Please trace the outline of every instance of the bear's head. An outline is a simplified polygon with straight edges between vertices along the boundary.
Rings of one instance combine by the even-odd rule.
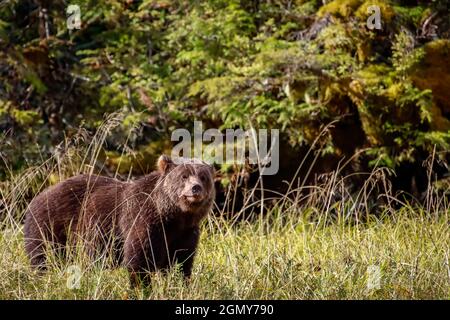
[[[173,159],[163,154],[158,160],[157,167],[161,174],[160,186],[172,204],[176,205],[182,212],[191,213],[206,214],[212,206],[215,197],[214,176],[214,168],[210,165],[200,160],[195,159],[179,158]]]

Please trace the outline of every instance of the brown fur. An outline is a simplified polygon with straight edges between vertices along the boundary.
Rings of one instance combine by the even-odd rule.
[[[46,253],[46,244],[51,244],[51,248],[65,250],[69,238],[82,240],[90,256],[95,257],[101,254],[114,252],[114,260],[126,266],[130,272],[133,285],[139,279],[146,278],[147,271],[166,270],[176,263],[180,263],[185,276],[189,278],[200,233],[199,224],[211,208],[215,194],[213,182],[213,167],[197,160],[183,159],[181,164],[175,164],[169,157],[161,156],[158,162],[158,170],[138,180],[131,182],[122,182],[115,179],[94,175],[81,175],[70,178],[42,192],[30,203],[25,220],[25,248],[34,267],[45,268]]]

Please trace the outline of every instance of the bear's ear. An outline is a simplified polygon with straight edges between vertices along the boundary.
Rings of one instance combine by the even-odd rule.
[[[163,173],[167,173],[169,170],[174,164],[172,160],[169,156],[163,154],[163,155],[160,156],[157,162],[157,167],[159,171]]]
[[[213,177],[214,178],[216,174],[216,171],[214,165],[210,164],[208,165]]]

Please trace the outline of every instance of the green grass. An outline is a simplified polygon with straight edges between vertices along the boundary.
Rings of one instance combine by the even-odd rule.
[[[253,222],[224,220],[217,207],[202,225],[203,231],[191,280],[186,284],[177,268],[166,275],[156,273],[152,279],[152,287],[140,290],[130,289],[127,272],[124,268],[108,269],[102,259],[94,263],[80,254],[58,264],[51,256],[47,272],[40,274],[31,269],[24,248],[21,220],[31,197],[50,184],[81,172],[89,173],[104,167],[98,158],[105,138],[118,121],[113,114],[98,131],[88,146],[67,144],[64,152],[45,161],[41,165],[17,174],[11,171],[9,179],[0,183],[0,299],[450,299],[450,293],[450,208],[447,197],[438,192],[430,182],[423,207],[402,202],[392,194],[388,181],[389,169],[378,168],[365,176],[365,183],[357,194],[350,194],[346,177],[342,177],[339,170],[325,177],[313,187],[300,184],[296,173],[289,186],[289,197],[281,195],[267,215],[260,215]],[[81,275],[79,288],[70,288],[74,267],[79,268]],[[248,194],[259,194],[257,184],[254,190],[247,190],[246,199],[252,199]],[[384,199],[384,204],[373,206],[373,199]],[[265,199],[261,203],[274,203],[274,199]],[[375,280],[378,269],[380,277],[379,286]],[[233,202],[233,195],[229,192],[227,201]],[[247,207],[257,204],[249,201]]]
[[[241,222],[231,226],[231,222],[211,217],[203,225],[203,232],[192,278],[188,284],[183,281],[179,271],[175,269],[167,275],[154,274],[152,287],[146,290],[136,290],[129,287],[127,272],[122,268],[113,270],[102,267],[100,263],[92,264],[79,256],[76,260],[82,274],[79,288],[70,289],[67,284],[72,274],[69,268],[74,262],[60,265],[51,262],[47,273],[39,274],[30,268],[23,246],[22,232],[20,228],[2,231],[0,242],[0,299],[446,299],[450,299],[449,236],[449,224],[448,215],[437,219],[405,208],[393,217],[381,219],[361,224],[338,222],[330,224],[314,223],[293,214],[286,213],[284,218],[261,219],[255,223]],[[371,268],[380,268],[380,286],[368,287]]]

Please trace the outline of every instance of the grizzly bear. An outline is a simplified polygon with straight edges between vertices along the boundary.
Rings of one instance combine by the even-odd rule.
[[[186,278],[190,276],[200,233],[199,223],[211,209],[215,196],[213,167],[200,160],[179,158],[175,161],[163,154],[157,161],[157,170],[135,181],[123,182],[116,179],[95,175],[79,175],[65,180],[45,190],[32,200],[26,212],[24,231],[25,241],[25,248],[33,266],[45,270],[46,254],[48,248],[55,250],[66,250],[74,239],[81,241],[89,256],[97,258],[103,254],[112,256],[115,263],[125,266],[130,271],[130,279],[133,286],[143,281],[148,283],[149,272],[160,270],[167,270],[176,263],[181,264],[181,270]]]

